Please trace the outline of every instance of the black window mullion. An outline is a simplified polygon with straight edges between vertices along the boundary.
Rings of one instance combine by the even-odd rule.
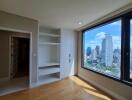
[[[125,56],[124,58],[125,54],[124,55],[125,51],[125,27],[124,22],[125,24],[125,18],[123,16],[122,20],[122,24],[121,29],[122,29],[121,40],[121,67],[120,65],[121,69],[121,80],[124,80],[125,79],[124,75],[125,77],[124,73],[125,75],[124,71],[125,61],[124,63],[125,58],[124,60]]]
[[[129,47],[128,46],[129,52],[128,50],[129,54],[129,58],[128,61],[129,65],[128,72],[128,77],[127,81],[132,82],[132,79],[130,77],[130,61],[131,57],[130,59],[131,50],[130,52],[131,48],[130,44],[131,42],[131,34],[130,30],[132,29],[130,29],[131,23],[130,22],[132,18],[132,14],[130,14],[128,18],[128,22],[126,23],[128,23],[128,27],[129,39],[129,45],[128,43]]]
[[[123,22],[122,26],[123,24],[122,28],[123,32],[122,30],[123,34],[123,41],[122,39],[123,43],[123,46],[122,51],[123,49],[122,55],[123,53],[122,58],[122,64],[123,62],[122,69],[122,80],[129,81],[130,67],[130,27],[129,20],[128,16],[125,16],[122,21],[123,21],[122,24]]]

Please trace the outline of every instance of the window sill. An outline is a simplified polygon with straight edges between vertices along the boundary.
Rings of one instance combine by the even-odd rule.
[[[121,83],[122,83],[128,86],[132,87],[132,82],[124,81],[116,77],[109,76],[105,74],[103,74],[101,73],[88,68],[82,67],[80,67],[84,69],[92,72],[100,75],[108,78],[118,82]]]

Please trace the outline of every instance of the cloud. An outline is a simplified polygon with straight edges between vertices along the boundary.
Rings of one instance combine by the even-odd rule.
[[[101,33],[97,33],[96,36],[97,39],[101,39],[105,38],[106,33],[104,32],[99,32]]]
[[[120,26],[121,25],[121,21],[117,21],[115,22],[114,22],[108,25],[116,26],[114,25]]]
[[[90,44],[96,44],[96,41],[90,41]]]
[[[113,42],[113,47],[114,49],[119,48],[121,48],[121,36],[112,36]]]
[[[113,41],[121,41],[121,37],[119,36],[112,36]]]

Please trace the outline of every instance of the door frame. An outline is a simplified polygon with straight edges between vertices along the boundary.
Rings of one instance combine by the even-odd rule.
[[[10,28],[0,27],[0,30],[8,31],[22,33],[29,34],[29,37],[30,41],[29,39],[30,43],[29,45],[30,45],[29,49],[30,49],[29,53],[30,51],[29,55],[30,53],[29,58],[29,82],[28,86],[31,87],[31,83],[32,71],[31,73],[32,69],[32,32],[31,31],[27,31],[16,29]],[[10,66],[11,62],[10,55],[11,55],[10,48],[11,50],[10,45],[11,45],[10,42],[12,40],[9,40],[9,63],[8,67],[9,65],[8,72],[8,79],[10,79]],[[9,39],[10,39],[10,38],[9,37]]]
[[[17,38],[22,38],[29,39],[29,43],[30,41],[30,35],[29,33],[29,37],[22,36],[14,35],[10,35],[9,38],[9,80],[11,80],[11,72],[12,66],[11,65],[12,61],[11,63],[12,58],[11,53],[11,49],[12,45],[11,47],[12,40],[11,42],[12,38],[16,37]],[[29,44],[29,67],[30,65],[30,42]],[[28,33],[24,33],[22,34],[26,34]],[[29,72],[30,74],[30,69]]]

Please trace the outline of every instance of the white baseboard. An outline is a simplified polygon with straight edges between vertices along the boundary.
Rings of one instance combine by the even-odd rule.
[[[113,91],[111,91],[108,89],[102,86],[91,80],[90,80],[82,75],[79,75],[79,77],[80,77],[86,81],[92,84],[100,89],[114,97],[118,100],[128,100],[122,96],[121,96]]]
[[[36,83],[38,82],[34,83],[36,82],[32,83],[31,82],[29,88],[34,88],[40,86]]]
[[[0,82],[5,82],[10,80],[9,77],[2,77],[4,78],[0,78]]]

